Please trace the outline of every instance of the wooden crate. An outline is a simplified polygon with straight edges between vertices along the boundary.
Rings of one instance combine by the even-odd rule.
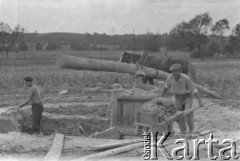
[[[152,112],[148,112],[136,111],[135,124],[135,125],[144,127],[148,127],[150,128],[154,126],[158,126],[159,122],[158,120],[158,116],[154,113]]]
[[[124,94],[121,90],[114,90],[112,91],[111,100],[111,118],[110,127],[117,127],[132,128],[134,125],[136,111],[139,110],[144,103],[152,99],[157,97],[157,95],[140,96],[136,96]]]

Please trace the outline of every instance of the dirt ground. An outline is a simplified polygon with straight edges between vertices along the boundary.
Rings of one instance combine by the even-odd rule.
[[[7,134],[0,134],[0,160],[26,161],[31,160],[38,161],[42,160],[49,150],[52,144],[54,137],[54,130],[51,132],[51,126],[60,126],[57,131],[65,134],[63,150],[60,161],[65,161],[74,159],[95,153],[96,152],[85,150],[90,145],[96,145],[108,142],[117,142],[117,140],[106,139],[96,139],[85,137],[83,132],[75,128],[81,124],[86,131],[90,135],[98,131],[107,129],[109,125],[110,110],[109,105],[111,93],[111,89],[95,88],[87,88],[79,90],[69,90],[67,94],[58,97],[48,101],[44,104],[45,108],[43,118],[45,129],[44,136],[36,136],[28,134],[27,131],[23,132],[11,132]],[[235,101],[219,100],[208,98],[203,98],[205,107],[199,109],[194,112],[194,122],[196,130],[202,129],[205,130],[213,130],[214,138],[218,138],[220,140],[225,138],[236,139],[234,140],[240,139],[240,116],[240,110],[236,107],[238,102]],[[102,159],[104,160],[142,160],[142,148],[107,158]],[[202,146],[200,154],[201,160],[207,160],[207,148]],[[179,133],[178,125],[174,122],[174,132]],[[26,107],[24,110],[27,118],[28,111],[30,107]],[[159,153],[159,160],[167,160]],[[2,113],[8,108],[4,107],[0,109],[0,113]],[[89,118],[97,120],[87,124]],[[69,122],[66,123],[66,118],[69,118]],[[58,124],[52,120],[58,120]],[[209,134],[203,137],[208,138]],[[147,91],[143,95],[148,93],[151,91]],[[193,105],[197,105],[196,100]],[[65,117],[65,121],[61,119]],[[77,134],[77,137],[72,135]]]

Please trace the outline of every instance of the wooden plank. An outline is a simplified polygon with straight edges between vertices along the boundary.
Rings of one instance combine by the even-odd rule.
[[[146,124],[138,123],[134,123],[139,126],[147,127],[151,128],[153,126]]]
[[[136,112],[138,110],[140,110],[142,106],[145,102],[143,101],[134,101],[135,105],[134,103],[135,111]]]
[[[141,143],[136,143],[129,145],[124,146],[116,148],[102,152],[90,155],[80,158],[78,158],[71,161],[82,161],[94,159],[100,159],[106,157],[112,156],[120,153],[125,152],[136,149],[143,147],[143,142],[139,142]],[[166,147],[169,145],[175,142],[175,139],[171,139],[169,140],[162,145]]]
[[[202,136],[206,135],[214,131],[215,130],[205,130],[198,133],[200,134],[198,135]]]
[[[116,116],[117,121],[117,125],[120,126],[122,125],[123,117],[123,101],[118,101],[117,106],[117,118]]]
[[[121,136],[120,129],[116,128],[117,127],[113,127],[111,128],[110,128],[104,131],[98,133],[91,136],[89,137],[94,138],[109,139],[120,139]]]
[[[57,133],[55,136],[53,143],[51,148],[47,154],[44,158],[43,161],[57,161],[59,160],[61,156],[62,148],[63,144],[64,136],[63,134]]]
[[[121,140],[121,142],[113,143],[109,143],[98,145],[91,146],[86,149],[88,150],[101,150],[113,148],[124,146],[135,143],[141,142],[144,140],[140,139],[133,139],[129,140]]]
[[[176,121],[180,118],[190,113],[199,108],[199,106],[195,107],[194,107],[185,111],[178,111],[173,115],[169,117],[164,121],[161,123],[160,124],[160,125],[167,124],[167,125],[171,124]]]
[[[139,142],[141,143],[135,143],[133,144],[120,147],[109,150],[103,151],[105,152],[101,152],[94,154],[79,158],[72,160],[73,161],[81,161],[91,159],[100,159],[106,157],[111,156],[124,152],[139,148],[143,147],[144,143],[143,145],[143,142]]]
[[[110,127],[114,127],[117,126],[118,110],[118,90],[112,90],[111,97],[110,108],[111,106],[111,116]]]
[[[136,113],[135,112],[134,101],[122,101],[123,105],[122,108],[123,112],[122,117],[122,122],[121,126],[130,126],[132,127],[134,123],[134,115],[132,115]]]
[[[129,101],[141,101],[145,102],[153,99],[158,97],[158,95],[149,95],[145,96],[133,95],[135,96],[129,95],[119,95],[118,100]]]

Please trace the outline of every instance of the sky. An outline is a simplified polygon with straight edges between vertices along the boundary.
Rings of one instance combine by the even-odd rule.
[[[184,21],[188,21],[198,14],[202,14],[208,11],[214,22],[227,17],[231,29],[238,23],[240,23],[240,0],[0,0],[0,20],[9,24],[12,28],[18,24],[24,27],[29,32],[47,33],[52,32],[93,33],[104,33],[112,35],[117,34],[130,34],[134,32],[136,34],[142,34],[148,32],[156,33],[160,34],[168,32],[178,23]]]

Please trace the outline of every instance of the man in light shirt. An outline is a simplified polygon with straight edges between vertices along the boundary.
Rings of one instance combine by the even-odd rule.
[[[40,126],[42,115],[43,110],[42,97],[41,93],[39,89],[33,82],[33,78],[31,77],[25,77],[24,81],[25,81],[26,86],[29,87],[28,95],[26,101],[19,106],[19,109],[31,103],[32,107],[32,130],[33,134],[40,134],[41,130],[40,131]]]
[[[199,106],[202,107],[204,106],[202,101],[199,95],[198,91],[189,77],[181,72],[181,65],[177,63],[174,63],[169,69],[169,70],[172,74],[167,78],[162,94],[162,98],[170,88],[170,92],[174,95],[175,99],[175,106],[177,110],[182,111],[192,108],[193,100],[193,96],[194,94],[197,98],[199,102]],[[191,113],[183,117],[177,121],[180,128],[182,134],[186,134],[186,133],[190,134],[193,132],[194,128],[193,117],[193,113]],[[187,125],[188,127],[188,133],[187,130]]]

